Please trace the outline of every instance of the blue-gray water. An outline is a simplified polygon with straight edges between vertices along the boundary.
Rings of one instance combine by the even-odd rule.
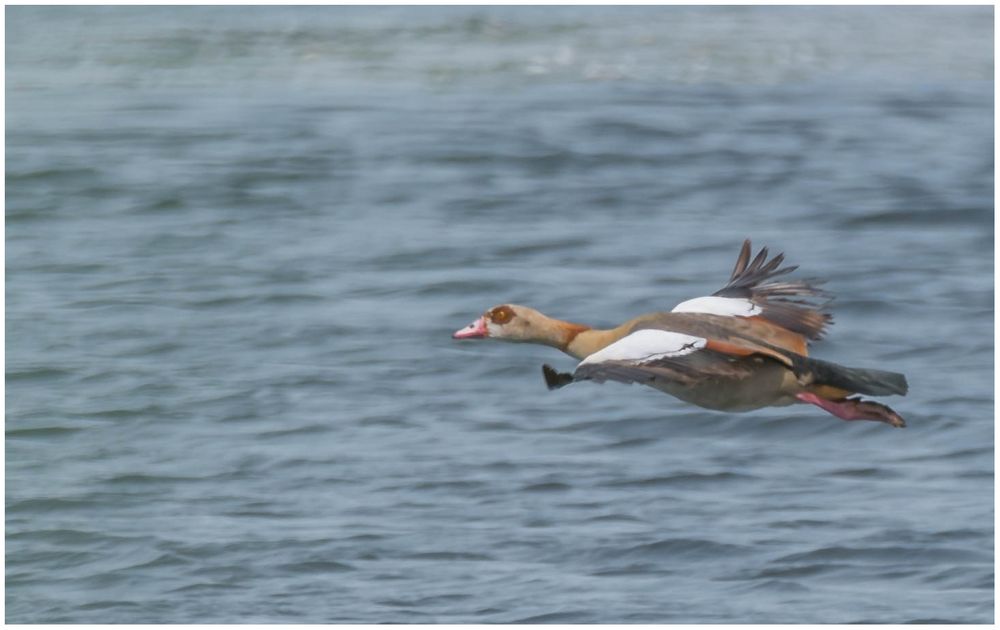
[[[562,8],[8,8],[6,12],[6,617],[8,622],[990,622],[993,618],[993,8]],[[492,305],[511,300],[572,320],[604,326],[714,291],[725,281],[743,237],[782,252],[838,295],[832,332],[813,352],[826,359],[907,373],[911,395],[886,400],[910,422],[907,429],[839,420],[806,406],[734,414],[710,413],[640,387],[579,385],[548,393],[538,368],[545,361],[567,370],[574,362],[545,347],[453,342],[449,334]]]

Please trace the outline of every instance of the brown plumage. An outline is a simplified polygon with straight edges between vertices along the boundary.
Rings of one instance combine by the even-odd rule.
[[[825,328],[832,323],[832,315],[823,311],[832,300],[832,296],[816,286],[824,282],[817,280],[774,281],[774,278],[786,275],[796,270],[798,266],[779,267],[784,260],[784,254],[779,254],[767,262],[768,248],[762,248],[750,263],[751,244],[749,239],[744,241],[740,254],[727,285],[712,295],[723,297],[736,297],[747,298],[762,308],[762,317],[787,330],[803,335],[812,340],[819,340],[825,332]]]
[[[544,365],[545,380],[551,390],[579,381],[638,383],[650,386],[697,405],[715,410],[738,411],[803,402],[813,404],[845,420],[877,420],[899,427],[906,426],[901,417],[881,403],[849,398],[852,394],[886,395],[907,393],[907,383],[903,374],[870,369],[850,368],[808,357],[808,341],[820,339],[833,318],[824,310],[833,298],[818,287],[819,281],[780,279],[798,267],[782,267],[783,253],[768,260],[768,248],[762,248],[754,258],[749,239],[743,245],[727,285],[710,296],[689,300],[668,311],[637,316],[614,328],[603,330],[550,318],[529,307],[507,304],[492,308],[472,324],[454,334],[456,338],[492,338],[549,345],[582,360],[573,373],[562,373]]]

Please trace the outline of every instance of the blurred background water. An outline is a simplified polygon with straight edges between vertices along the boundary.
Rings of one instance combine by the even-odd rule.
[[[6,616],[8,622],[989,622],[993,621],[993,155],[993,8],[484,7],[282,8],[9,7],[6,11]],[[594,384],[546,392],[538,366],[574,364],[549,348],[451,341],[450,334],[490,306],[510,300],[591,325],[610,325],[721,287],[744,237],[782,252],[838,295],[835,327],[814,352],[825,359],[906,372],[912,393],[890,402],[910,423],[903,431],[872,423],[846,423],[804,405],[737,415],[707,412],[644,388]]]

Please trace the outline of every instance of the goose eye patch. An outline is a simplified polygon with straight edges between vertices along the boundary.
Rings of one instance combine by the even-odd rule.
[[[507,306],[499,306],[490,311],[489,316],[492,322],[502,325],[508,323],[514,316],[512,309]]]

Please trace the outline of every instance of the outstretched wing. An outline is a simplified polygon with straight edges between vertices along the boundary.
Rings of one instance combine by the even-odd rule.
[[[625,383],[638,383],[655,387],[673,384],[689,388],[709,379],[739,379],[749,377],[753,370],[746,361],[738,360],[749,354],[742,351],[735,355],[719,350],[713,340],[660,329],[640,329],[585,358],[571,375],[557,372],[548,366],[542,366],[546,381],[551,390],[575,381],[590,380],[598,382],[613,381]]]
[[[751,243],[749,239],[744,242],[729,281],[725,286],[711,296],[692,299],[678,305],[672,312],[704,313],[740,317],[759,317],[787,330],[812,340],[818,340],[823,336],[826,327],[832,323],[832,316],[824,310],[832,299],[832,295],[816,287],[822,281],[777,279],[796,270],[797,266],[781,266],[785,255],[779,254],[768,261],[768,249],[763,247],[751,261]]]

